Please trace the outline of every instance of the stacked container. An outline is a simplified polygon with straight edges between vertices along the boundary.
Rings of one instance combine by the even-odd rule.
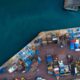
[[[36,50],[36,45],[32,45],[32,50]]]
[[[70,43],[70,49],[73,50],[75,49],[75,40],[71,40]]]
[[[70,48],[71,50],[80,51],[79,46],[80,46],[79,41],[79,39],[75,39],[77,40],[71,40],[70,43]]]
[[[48,43],[52,43],[52,34],[46,34],[47,42]]]
[[[42,37],[42,45],[47,45],[46,35]]]
[[[41,45],[47,45],[46,35],[45,32],[41,32],[41,34],[40,32],[38,36],[40,37],[39,41]]]
[[[34,41],[34,45],[37,49],[42,43],[42,39],[43,38],[39,37]]]
[[[80,51],[79,46],[79,39],[76,39],[75,46],[75,51]]]

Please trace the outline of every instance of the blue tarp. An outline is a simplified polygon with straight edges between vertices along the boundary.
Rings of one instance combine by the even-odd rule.
[[[4,68],[0,68],[0,74],[2,74],[6,72],[6,68],[2,67]]]
[[[50,56],[48,56],[46,60],[48,61],[46,62],[52,62],[53,60],[54,59]]]
[[[29,59],[26,59],[25,62],[26,66],[30,67],[32,63],[33,62]]]
[[[70,49],[73,50],[75,49],[74,44],[74,42],[71,42],[70,45]]]
[[[34,52],[38,55],[41,53],[39,52],[41,51],[37,50]]]

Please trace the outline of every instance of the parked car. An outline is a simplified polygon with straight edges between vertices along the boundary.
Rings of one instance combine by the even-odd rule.
[[[35,78],[37,79],[35,80],[47,80],[43,78],[44,77],[39,76]]]

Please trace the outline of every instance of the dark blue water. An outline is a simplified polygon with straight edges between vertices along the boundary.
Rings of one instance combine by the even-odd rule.
[[[71,27],[80,26],[80,12],[76,12],[68,11],[64,10],[63,6],[64,0],[4,0],[0,1],[0,65],[4,63],[6,61],[12,56],[15,54],[22,48],[38,34],[38,32],[48,30],[63,28]]]

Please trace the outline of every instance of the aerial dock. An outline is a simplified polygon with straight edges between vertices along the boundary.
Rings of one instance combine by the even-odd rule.
[[[34,39],[22,49],[11,58],[4,64],[0,67],[0,71],[1,77],[0,75],[0,80],[3,80],[3,78],[7,78],[7,80],[19,80],[21,79],[19,78],[24,78],[24,80],[65,80],[79,80],[80,78],[80,27],[76,27],[78,28],[73,28],[57,30],[46,31],[40,32],[36,38]]]

